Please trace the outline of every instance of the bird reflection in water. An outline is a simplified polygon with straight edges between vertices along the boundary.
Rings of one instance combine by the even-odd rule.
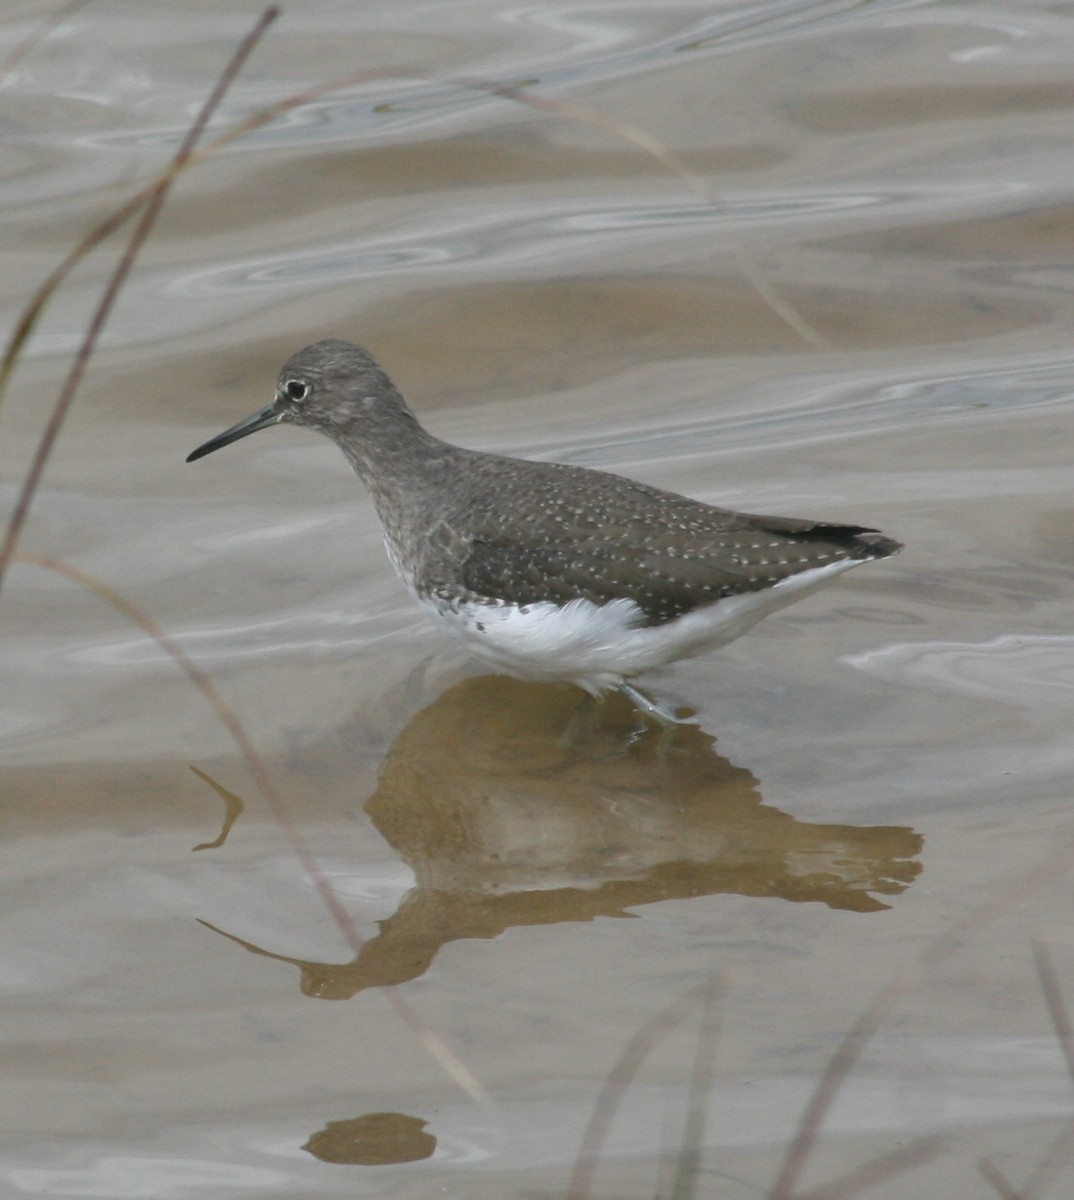
[[[560,736],[578,697],[570,688],[522,683],[503,676],[480,676],[454,686],[411,720],[384,758],[376,791],[364,809],[374,825],[414,873],[417,882],[351,962],[332,965],[274,953],[202,922],[252,952],[297,966],[304,994],[324,999],[346,999],[367,988],[399,984],[423,975],[443,945],[462,939],[491,939],[513,927],[631,916],[638,907],[666,900],[727,894],[816,902],[863,914],[882,910],[919,875],[923,838],[908,827],[808,824],[764,804],[754,775],[714,752],[714,739],[695,726],[682,726],[669,755],[662,754],[657,733],[636,734],[637,713],[620,697],[609,698],[599,724],[580,745],[564,747]]]

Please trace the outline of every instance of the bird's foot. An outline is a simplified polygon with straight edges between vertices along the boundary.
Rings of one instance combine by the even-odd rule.
[[[695,723],[692,717],[681,717],[649,697],[639,689],[626,682],[621,682],[616,689],[640,712],[649,717],[663,729],[673,730],[679,726]]]
[[[616,688],[636,712],[657,728],[658,734],[656,753],[661,762],[665,760],[680,727],[695,723],[692,716],[681,717],[631,684],[623,682]],[[578,704],[557,743],[562,750],[574,751],[592,735],[604,706],[604,696],[585,695]],[[635,726],[626,746],[619,748],[621,753],[645,736],[645,725]]]
[[[675,739],[676,731],[682,726],[695,723],[692,716],[682,717],[663,706],[632,685],[624,681],[618,685],[617,689],[635,708],[639,712],[653,721],[661,731],[656,751],[658,757],[662,762],[666,760],[669,751]]]

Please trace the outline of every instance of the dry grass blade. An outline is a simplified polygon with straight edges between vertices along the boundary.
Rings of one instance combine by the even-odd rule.
[[[87,4],[90,0],[70,0],[70,2],[44,17],[25,39],[15,46],[12,50],[0,63],[0,75],[5,75],[14,68],[69,17]]]
[[[463,78],[441,78],[416,72],[405,74],[394,68],[374,68],[333,78],[285,98],[265,108],[190,153],[182,162],[176,162],[107,218],[52,272],[20,317],[0,365],[0,400],[20,349],[54,292],[78,262],[128,220],[159,186],[169,184],[178,173],[209,158],[292,110],[316,102],[331,94],[364,83],[407,77],[430,83],[448,84],[494,95],[577,122],[604,129],[641,150],[678,178],[703,201],[716,207],[721,202],[701,178],[655,138],[635,126],[581,106],[537,96],[510,84]],[[746,278],[762,298],[806,342],[821,350],[829,347],[831,343],[811,327],[787,302],[778,297],[740,252],[733,255]]]
[[[978,1159],[976,1164],[980,1173],[994,1188],[1002,1200],[1023,1200],[1022,1196],[1010,1183],[999,1169],[987,1159]]]
[[[736,249],[732,252],[736,263],[743,276],[758,295],[770,308],[778,316],[808,344],[819,351],[833,349],[832,341],[813,328],[789,302],[780,297],[758,270],[741,252]]]
[[[978,1159],[976,1165],[981,1173],[1005,1200],[1038,1200],[1045,1195],[1055,1180],[1074,1154],[1074,1122],[1069,1122],[1055,1139],[1047,1152],[1032,1172],[1026,1185],[1021,1191],[1017,1190],[995,1164],[984,1158]]]
[[[207,122],[199,117],[186,136],[183,144],[168,167],[95,226],[65,257],[44,280],[20,314],[0,360],[0,401],[4,396],[12,373],[25,343],[55,293],[77,265],[120,228],[141,208],[159,195],[163,196],[180,173],[285,112],[343,84],[337,80],[279,103],[244,121],[229,133],[217,137],[200,154],[194,147]],[[244,41],[223,73],[203,111],[214,108],[240,67],[239,56],[244,60],[279,10],[267,9],[256,28]],[[391,72],[372,72],[374,77],[387,77]],[[352,82],[362,78],[363,74],[346,77]]]
[[[848,1200],[867,1188],[886,1182],[889,1178],[931,1160],[941,1153],[947,1145],[947,1139],[939,1134],[922,1138],[875,1159],[832,1181],[808,1192],[798,1194],[795,1200]]]
[[[1026,1185],[1021,1191],[1017,1190],[991,1160],[983,1158],[977,1160],[977,1168],[1005,1200],[1038,1200],[1045,1195],[1055,1180],[1074,1154],[1074,1122],[1069,1122],[1055,1139],[1047,1152],[1032,1172]]]
[[[715,201],[704,180],[654,137],[626,122],[591,109],[560,100],[554,100],[532,94],[516,86],[470,78],[456,77],[449,82],[474,90],[485,91],[527,106],[552,113],[568,120],[602,129],[634,145],[680,180],[703,200],[711,204]]]
[[[478,80],[455,80],[464,86],[485,90],[520,103],[551,112],[581,124],[586,124],[605,130],[634,145],[664,167],[712,207],[720,208],[720,197],[711,191],[705,181],[659,141],[631,124],[584,107],[535,96],[519,88],[501,84],[482,83]],[[781,298],[743,254],[736,249],[731,252],[743,276],[765,304],[808,344],[819,350],[831,349],[832,343],[809,324],[790,303]]]
[[[258,786],[272,802],[282,803],[282,798],[278,797],[266,767],[237,715],[223,698],[206,672],[193,661],[176,641],[169,635],[146,613],[107,584],[86,572],[66,562],[50,556],[20,552],[15,561],[40,567],[57,573],[100,598],[137,626],[170,658],[202,695],[233,740]]]
[[[286,113],[341,89],[377,79],[400,78],[399,70],[373,69],[338,77],[284,99],[268,107],[196,150],[194,146],[231,81],[278,10],[269,8],[235,54],[168,169],[103,220],[58,265],[39,288],[20,315],[0,361],[0,401],[24,346],[53,295],[77,264],[130,219],[145,204],[145,211],[106,289],[41,438],[0,547],[0,588],[45,466],[107,317],[172,183],[182,171],[202,161]],[[683,181],[709,203],[718,204],[701,179],[651,136],[628,124],[581,107],[534,96],[511,85],[464,79],[439,81],[416,72],[409,77],[487,92],[574,120],[604,128],[641,149]],[[743,274],[769,307],[809,344],[820,350],[831,345],[788,304],[777,295],[738,251],[734,255]]]
[[[822,1074],[802,1115],[794,1138],[789,1146],[769,1195],[769,1200],[791,1200],[797,1181],[840,1087],[852,1069],[866,1043],[880,1026],[896,1001],[910,986],[909,971],[902,973],[880,991],[841,1040]]]
[[[656,1014],[637,1031],[624,1048],[604,1083],[594,1105],[593,1113],[583,1133],[582,1141],[565,1200],[588,1200],[602,1148],[607,1138],[616,1111],[627,1088],[656,1042],[679,1026],[709,989],[707,984],[704,990],[691,990]]]
[[[1022,1200],[1037,1200],[1045,1195],[1055,1180],[1074,1154],[1074,1122],[1070,1122],[1055,1140],[1047,1153],[1031,1174],[1028,1182],[1022,1194]]]
[[[129,220],[147,200],[158,179],[150,187],[143,189],[113,212],[87,235],[53,270],[39,287],[20,314],[0,360],[0,400],[2,400],[15,367],[24,346],[51,298],[74,268],[98,246]]]
[[[102,331],[134,263],[163,205],[175,175],[189,161],[195,145],[237,74],[268,27],[278,14],[278,9],[269,7],[235,51],[184,138],[173,159],[171,169],[149,193],[142,215],[97,304],[37,447],[0,545],[0,589],[10,560],[16,547],[46,465]],[[9,346],[9,361],[13,361],[25,339],[28,329]]]
[[[1074,1122],[1068,1122],[1031,1174],[1023,1190],[1018,1193],[989,1159],[978,1160],[978,1169],[1004,1197],[1013,1196],[1020,1200],[1036,1200],[1044,1195],[1074,1154]],[[1043,939],[1034,939],[1031,944],[1037,973],[1049,1012],[1072,1082],[1074,1082],[1074,1029],[1063,998],[1048,945]]]
[[[53,296],[75,267],[128,221],[141,208],[162,190],[166,190],[183,171],[202,162],[293,109],[309,104],[339,90],[375,80],[400,78],[400,71],[393,69],[371,69],[340,76],[285,98],[261,110],[205,144],[200,151],[194,148],[194,143],[188,134],[186,152],[175,156],[168,167],[95,226],[65,257],[44,280],[20,314],[0,360],[0,401],[4,397],[10,378],[24,345]]]
[[[266,766],[234,710],[227,704],[209,677],[151,617],[114,589],[95,577],[61,560],[45,555],[19,553],[15,560],[56,572],[99,597],[140,628],[162,650],[167,654],[203,696],[234,742],[261,795],[285,836],[292,851],[333,920],[354,952],[359,953],[364,942],[318,864],[285,799],[276,787]],[[387,994],[392,1005],[430,1053],[462,1090],[479,1103],[488,1105],[488,1095],[468,1069],[417,1016],[412,1008],[391,988]]]
[[[972,909],[950,929],[933,940],[877,994],[839,1044],[819,1080],[800,1120],[798,1130],[787,1151],[769,1195],[769,1200],[791,1200],[801,1172],[840,1087],[851,1071],[865,1045],[881,1025],[896,1002],[929,971],[956,953],[970,936],[1009,910],[1012,906],[1074,868],[1074,842],[1066,842],[1049,859],[1023,870],[1005,887],[994,889],[989,898]]]
[[[719,1033],[720,1002],[726,989],[726,978],[724,972],[717,972],[706,987],[696,1050],[688,1094],[687,1115],[680,1152],[677,1157],[675,1175],[670,1194],[672,1200],[692,1200],[699,1175],[708,1111],[708,1103],[711,1095]]]
[[[1043,939],[1033,939],[1031,944],[1037,973],[1057,1038],[1061,1047],[1072,1083],[1074,1083],[1074,1027],[1071,1022],[1070,1015],[1063,1000],[1057,977],[1047,944]]]

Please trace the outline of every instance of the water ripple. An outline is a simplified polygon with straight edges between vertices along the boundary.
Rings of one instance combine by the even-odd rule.
[[[593,233],[618,234],[642,228],[674,230],[704,227],[716,234],[723,225],[753,222],[795,221],[860,209],[884,207],[890,211],[915,207],[924,189],[901,192],[753,192],[721,197],[719,202],[631,204],[578,208],[549,215],[549,200],[543,201],[539,214],[525,206],[505,217],[502,204],[476,216],[472,208],[462,209],[457,216],[441,213],[439,227],[384,241],[363,238],[326,244],[268,258],[249,259],[169,277],[160,294],[170,296],[194,296],[235,293],[256,286],[303,285],[309,282],[345,281],[402,270],[446,265],[473,260],[492,265],[542,258],[552,262],[569,255],[574,262],[579,247],[593,254]],[[934,209],[938,202],[926,197],[928,205]],[[963,189],[958,202],[968,200]]]
[[[1033,708],[1050,710],[1074,705],[1074,635],[1003,635],[984,643],[948,642],[906,643],[846,656],[843,661],[882,679]]]
[[[1074,401],[1074,357],[1038,365],[1019,364],[1005,370],[993,366],[883,385],[870,377],[847,383],[805,385],[792,402],[765,408],[755,401],[745,413],[707,413],[701,417],[670,422],[662,413],[658,428],[646,424],[612,438],[602,433],[573,441],[570,446],[534,441],[526,446],[527,455],[583,463],[598,459],[637,463],[687,458],[717,441],[722,452],[793,445],[908,427],[926,420],[947,421],[964,420],[967,415],[1062,408]],[[995,469],[990,467],[983,475],[992,482],[979,493],[980,473],[954,477],[949,467],[936,476],[918,472],[912,477],[930,487],[947,480],[939,494],[963,495],[967,478],[973,494],[995,494]],[[1052,473],[1036,468],[1025,471],[1022,494],[1038,494],[1043,483],[1050,492],[1070,476],[1067,468]]]
[[[673,21],[670,31],[653,17],[615,10],[553,10],[530,5],[500,14],[499,19],[510,24],[530,24],[555,33],[550,50],[531,54],[480,79],[439,81],[409,78],[401,68],[399,80],[381,79],[346,89],[287,111],[243,139],[244,146],[293,144],[313,138],[318,145],[420,128],[510,102],[488,89],[493,86],[540,87],[543,99],[579,83],[589,87],[661,68],[686,51],[693,56],[721,55],[825,27],[828,36],[835,25],[860,23],[860,0],[790,0],[783,4],[770,4],[764,15],[703,12],[698,18]],[[187,132],[184,126],[161,126],[130,131],[85,134],[78,144],[117,149],[142,148],[173,149]],[[237,90],[246,106],[271,105],[281,99],[279,90],[269,93],[262,85],[250,84]],[[871,20],[881,11],[917,7],[921,0],[870,0]],[[94,95],[94,99],[111,103],[109,95]],[[211,128],[217,133],[226,126],[220,121]]]

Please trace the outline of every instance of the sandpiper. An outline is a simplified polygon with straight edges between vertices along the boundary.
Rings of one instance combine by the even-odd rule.
[[[755,515],[716,507],[616,475],[576,466],[524,460],[457,447],[427,433],[371,353],[350,342],[333,339],[316,342],[293,355],[282,368],[273,402],[192,451],[188,463],[267,426],[287,422],[312,428],[334,440],[368,488],[382,523],[388,555],[405,586],[434,620],[495,668],[525,680],[571,682],[595,696],[616,688],[665,727],[678,719],[631,684],[635,676],[678,659],[699,654],[739,636],[767,614],[797,600],[851,568],[898,552],[900,544],[871,528],[803,519]]]

